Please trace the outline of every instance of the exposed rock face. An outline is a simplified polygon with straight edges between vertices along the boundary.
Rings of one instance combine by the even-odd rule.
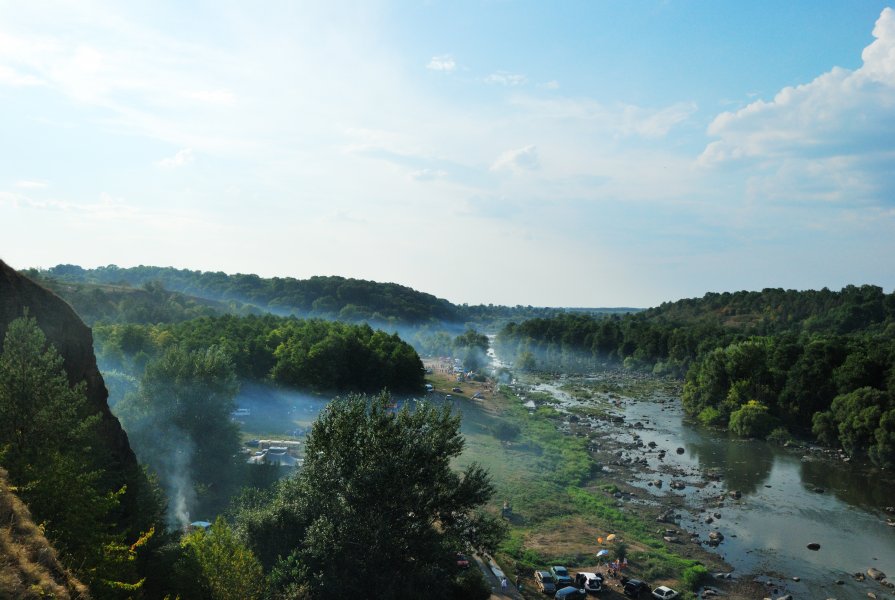
[[[122,500],[121,524],[135,533],[137,513],[136,498],[145,481],[127,437],[118,420],[111,412],[107,403],[108,393],[96,363],[91,332],[67,303],[53,293],[23,276],[0,260],[0,346],[10,322],[22,316],[26,308],[30,316],[35,318],[38,325],[63,358],[65,370],[71,385],[85,380],[87,400],[93,411],[101,413],[97,444],[93,447],[104,459],[101,464],[106,471],[106,483],[111,490],[127,484],[127,493]]]

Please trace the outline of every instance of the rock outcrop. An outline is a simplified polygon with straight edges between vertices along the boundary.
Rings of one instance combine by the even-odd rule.
[[[64,367],[70,383],[86,382],[86,398],[92,410],[101,414],[101,421],[97,428],[97,439],[94,449],[98,453],[99,463],[106,472],[105,486],[111,490],[126,485],[128,490],[121,502],[120,525],[132,534],[137,534],[144,524],[139,523],[138,496],[147,484],[119,420],[111,412],[107,404],[108,393],[94,356],[92,333],[69,305],[55,294],[20,274],[0,260],[0,346],[5,336],[9,323],[27,313],[36,320],[39,327],[64,359]]]

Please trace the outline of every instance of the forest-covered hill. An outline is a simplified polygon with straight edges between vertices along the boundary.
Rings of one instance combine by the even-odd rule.
[[[842,447],[851,454],[865,454],[880,466],[895,466],[895,295],[875,286],[849,286],[839,291],[803,291],[768,289],[758,292],[707,294],[702,298],[676,301],[631,316],[598,318],[590,315],[566,315],[507,324],[498,334],[496,344],[499,353],[526,369],[587,370],[603,365],[618,365],[686,378],[683,400],[686,411],[707,424],[724,426],[742,435],[784,437],[791,432],[811,433],[821,441]]]
[[[58,265],[47,270],[27,269],[23,273],[55,291],[71,303],[86,322],[125,323],[154,323],[180,321],[199,316],[224,313],[244,315],[268,312],[282,316],[310,317],[359,323],[364,322],[386,328],[435,326],[460,332],[466,324],[494,331],[510,320],[546,317],[562,313],[589,314],[622,314],[641,310],[634,308],[557,308],[549,307],[452,304],[447,300],[394,283],[385,283],[334,276],[318,276],[303,280],[286,277],[263,278],[252,274],[230,274],[148,266],[121,268],[114,265],[87,270],[77,265]]]

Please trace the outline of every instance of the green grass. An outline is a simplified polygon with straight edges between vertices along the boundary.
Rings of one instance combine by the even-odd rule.
[[[552,531],[569,518],[583,517],[597,528],[618,533],[627,543],[645,547],[644,551],[631,551],[629,559],[639,574],[648,579],[680,578],[684,570],[697,564],[674,554],[654,532],[655,525],[618,509],[612,494],[619,489],[613,482],[601,482],[599,473],[587,450],[587,439],[565,434],[557,430],[557,424],[564,416],[549,405],[542,405],[532,414],[513,393],[505,391],[495,399],[493,415],[477,406],[464,407],[463,427],[467,443],[459,464],[476,461],[490,470],[497,492],[496,501],[509,500],[520,519],[511,524],[509,534],[499,551],[508,566],[528,570],[551,564],[584,564],[593,560],[592,555],[546,555],[525,546],[526,537],[535,533]],[[505,420],[517,433],[509,443],[494,436],[496,420]]]

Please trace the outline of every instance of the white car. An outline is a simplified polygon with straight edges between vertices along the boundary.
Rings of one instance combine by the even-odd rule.
[[[600,592],[602,588],[603,577],[594,573],[584,572],[578,572],[575,577],[575,585],[586,592],[595,594]]]
[[[660,586],[652,591],[652,597],[661,600],[670,600],[678,597],[679,596],[678,592],[677,592],[672,589],[665,586]]]

